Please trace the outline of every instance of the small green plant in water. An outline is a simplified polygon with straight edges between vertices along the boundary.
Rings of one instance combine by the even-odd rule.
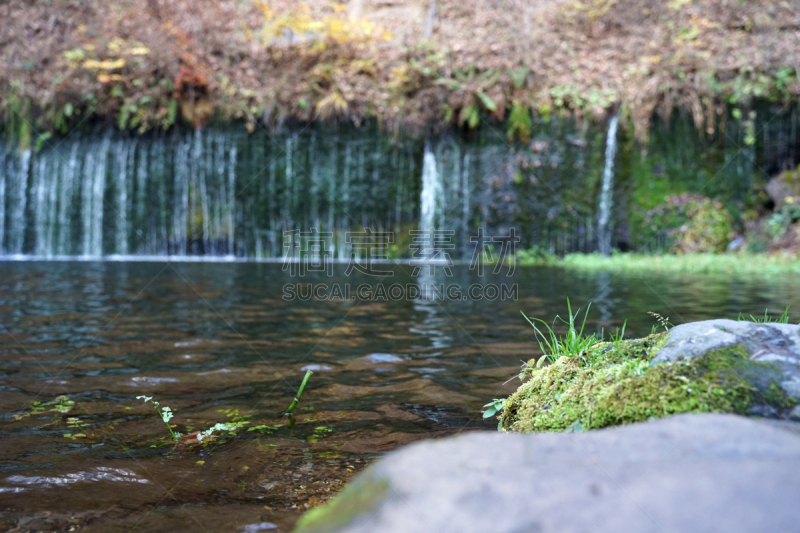
[[[313,443],[318,441],[328,436],[333,431],[331,428],[324,426],[319,426],[315,428],[314,433],[308,438],[308,442]]]
[[[217,423],[212,427],[204,431],[200,432],[196,435],[197,441],[200,442],[217,432],[226,432],[230,433],[234,432],[239,429],[241,425],[237,423]]]
[[[157,412],[165,424],[172,437],[174,442],[178,442],[181,435],[173,431],[169,423],[174,415],[170,407],[165,406],[160,409],[160,403],[154,400],[153,397],[141,396],[137,396],[137,399],[140,399],[147,403],[149,402],[153,404]]]
[[[287,424],[290,429],[293,426],[295,422],[293,415],[291,414],[294,409],[299,401],[306,386],[308,381],[313,373],[310,369],[305,374],[297,393],[295,397],[286,411],[285,416],[289,419]]]
[[[305,375],[303,379],[296,395],[289,407],[287,409],[286,413],[289,414],[293,411],[300,399],[307,383],[313,373],[311,370],[307,370]]]
[[[30,407],[31,411],[26,413],[14,415],[14,419],[19,420],[30,416],[43,414],[47,411],[63,414],[67,414],[73,409],[75,402],[66,396],[57,396],[54,400],[45,402],[37,401],[31,402]]]

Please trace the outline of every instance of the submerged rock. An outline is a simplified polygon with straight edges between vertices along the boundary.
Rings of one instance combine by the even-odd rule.
[[[529,378],[506,402],[500,418],[501,428],[520,432],[596,428],[642,421],[687,412],[724,412],[767,417],[787,417],[800,398],[800,326],[795,325],[724,320],[712,320],[681,325],[661,334],[619,343],[597,343],[582,360],[562,357],[549,366],[532,371]]]
[[[479,433],[415,444],[394,452],[370,467],[326,506],[309,511],[298,524],[296,533],[405,533],[413,531],[435,531],[439,533],[516,533],[653,531],[729,532],[796,531],[800,518],[800,483],[800,436],[769,422],[722,414],[689,414],[651,422],[578,434],[510,435]]]

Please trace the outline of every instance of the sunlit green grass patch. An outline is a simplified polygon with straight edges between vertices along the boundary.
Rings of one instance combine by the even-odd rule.
[[[557,266],[577,270],[598,271],[635,272],[693,273],[717,273],[751,275],[794,274],[800,273],[800,256],[791,254],[760,254],[744,253],[722,254],[651,255],[632,253],[619,253],[608,256],[596,254],[569,254],[559,258],[538,253],[522,251],[517,254],[518,264],[525,266],[534,265]]]

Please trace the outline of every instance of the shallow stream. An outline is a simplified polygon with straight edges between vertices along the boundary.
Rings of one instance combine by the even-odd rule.
[[[747,279],[706,275],[646,276],[572,272],[554,268],[518,268],[510,277],[480,278],[465,265],[454,268],[452,277],[414,278],[407,266],[389,265],[395,275],[384,279],[344,274],[345,265],[337,265],[332,278],[307,276],[302,283],[396,284],[445,283],[462,287],[493,282],[518,285],[518,300],[457,299],[348,301],[284,300],[284,283],[299,283],[275,263],[78,262],[8,262],[0,266],[0,531],[289,531],[303,511],[326,500],[363,467],[385,452],[418,440],[495,429],[495,422],[482,420],[481,406],[514,390],[519,363],[539,353],[530,330],[519,311],[549,320],[566,312],[566,296],[578,307],[592,300],[589,328],[610,330],[626,320],[629,334],[646,335],[656,323],[647,311],[657,312],[676,324],[701,319],[780,311],[789,303],[800,314],[800,280],[795,278]],[[135,397],[148,395],[175,411],[172,422],[181,433],[209,428],[217,423],[245,422],[235,435],[212,440],[207,446],[164,446],[168,432],[152,407]],[[307,368],[315,371],[295,412],[296,424],[289,429],[283,416]]]

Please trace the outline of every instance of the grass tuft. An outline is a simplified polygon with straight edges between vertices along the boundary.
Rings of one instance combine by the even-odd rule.
[[[764,316],[762,317],[755,317],[752,315],[750,315],[750,319],[754,322],[759,323],[773,323],[789,324],[789,313],[788,313],[790,306],[788,304],[784,311],[777,319],[773,319],[773,317],[768,314],[768,309],[765,309]],[[739,313],[738,320],[741,321],[746,321],[747,319],[743,317],[742,313]]]
[[[570,302],[567,298],[568,310],[568,321],[557,315],[552,325],[539,318],[530,319],[523,311],[519,311],[533,328],[537,341],[544,356],[538,361],[537,366],[541,366],[545,360],[554,362],[560,357],[583,358],[589,348],[599,341],[594,333],[587,335],[583,334],[591,305],[588,305],[579,329],[576,322],[580,309],[576,310],[575,314],[572,313]],[[554,330],[555,324],[558,319],[569,327],[565,336],[559,336]],[[542,325],[542,330],[537,326],[536,321]]]

